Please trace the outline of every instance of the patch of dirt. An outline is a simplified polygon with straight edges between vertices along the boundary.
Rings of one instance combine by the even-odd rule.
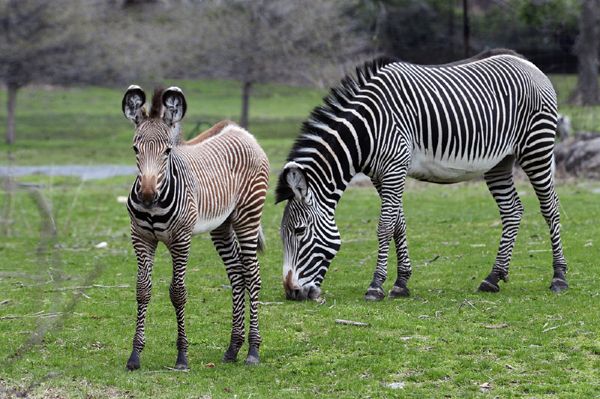
[[[51,375],[43,381],[31,381],[9,382],[0,378],[0,399],[26,398],[29,399],[51,399],[80,398],[91,399],[95,398],[110,399],[130,399],[135,397],[130,391],[123,391],[110,386],[102,387],[92,384],[87,381],[72,381],[66,384],[62,382],[58,384],[53,384]]]

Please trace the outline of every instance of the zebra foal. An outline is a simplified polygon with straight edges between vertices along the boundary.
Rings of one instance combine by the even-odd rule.
[[[502,224],[502,233],[496,259],[491,271],[478,288],[482,291],[499,292],[499,281],[508,279],[509,265],[523,210],[513,180],[513,164],[518,163],[528,176],[538,198],[541,210],[550,230],[554,273],[550,288],[555,292],[568,288],[565,276],[567,268],[561,243],[558,201],[553,178],[553,151],[557,122],[556,94],[549,79],[533,64],[512,51],[499,49],[486,52],[469,59],[446,65],[426,66],[380,59],[357,69],[357,77],[347,77],[325,99],[325,105],[315,108],[291,151],[279,179],[277,190],[277,201],[287,201],[281,224],[281,231],[284,247],[283,280],[286,296],[291,299],[317,298],[328,267],[342,243],[334,217],[335,209],[352,176],[361,171],[370,177],[381,199],[381,211],[377,229],[378,253],[374,276],[364,297],[368,300],[382,300],[385,296],[383,284],[387,277],[387,262],[391,239],[395,241],[398,270],[390,297],[409,296],[408,281],[412,272],[409,258],[402,198],[406,176],[433,183],[448,184],[483,176],[498,206]]]
[[[223,361],[235,361],[245,338],[245,293],[248,292],[250,303],[249,349],[246,364],[259,363],[259,348],[261,341],[258,320],[258,297],[261,286],[257,250],[262,249],[263,241],[260,220],[267,190],[269,166],[267,157],[252,135],[240,127],[228,121],[221,122],[187,143],[181,138],[180,123],[185,114],[187,105],[182,91],[176,87],[155,91],[149,113],[144,107],[146,96],[140,86],[129,86],[122,101],[122,110],[125,116],[134,123],[133,149],[136,155],[138,174],[130,193],[127,204],[131,220],[131,237],[137,260],[137,320],[132,352],[126,366],[131,370],[140,368],[140,354],[144,347],[144,327],[146,313],[151,294],[151,275],[156,247],[159,241],[165,244],[172,256],[173,274],[169,292],[177,320],[177,345],[178,353],[175,368],[186,370],[188,341],[185,333],[184,310],[187,296],[184,281],[192,234],[210,231],[213,243],[224,263],[232,288],[233,311],[231,340]]]

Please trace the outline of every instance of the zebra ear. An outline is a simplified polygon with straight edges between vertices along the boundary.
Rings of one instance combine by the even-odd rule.
[[[132,85],[128,87],[122,100],[122,111],[127,119],[131,120],[136,126],[143,120],[146,115],[143,106],[145,104],[146,98],[145,94],[141,87],[136,85]]]
[[[185,116],[187,105],[184,94],[180,88],[173,86],[165,90],[162,95],[162,103],[164,107],[164,113],[163,118],[166,123],[172,126],[179,122]]]
[[[284,166],[279,179],[279,184],[277,188],[277,202],[283,201],[285,199],[290,199],[295,198],[300,201],[305,200],[308,194],[308,185],[306,182],[306,176],[300,165],[295,162],[289,162]]]

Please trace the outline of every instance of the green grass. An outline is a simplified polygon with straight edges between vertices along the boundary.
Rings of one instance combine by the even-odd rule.
[[[166,249],[160,248],[154,271],[154,289],[147,322],[147,343],[140,372],[125,372],[135,321],[135,260],[128,237],[128,215],[116,197],[127,193],[130,178],[81,183],[73,179],[37,178],[46,187],[42,192],[52,204],[58,236],[40,245],[40,216],[29,194],[17,191],[12,199],[12,225],[0,246],[3,257],[0,303],[0,353],[3,365],[0,385],[25,388],[34,383],[33,393],[73,397],[123,396],[169,398],[206,397],[443,397],[591,397],[599,393],[597,371],[600,364],[598,304],[597,239],[600,235],[597,184],[569,184],[561,188],[565,253],[569,262],[571,290],[556,296],[547,289],[552,275],[547,229],[530,186],[520,186],[526,211],[512,263],[511,280],[499,294],[476,293],[476,287],[491,268],[500,231],[495,204],[482,183],[445,186],[410,184],[405,199],[413,273],[410,299],[388,300],[378,303],[366,303],[362,298],[372,275],[376,254],[377,196],[373,189],[353,188],[346,193],[336,215],[344,241],[323,285],[324,304],[285,302],[281,282],[282,253],[277,231],[282,207],[275,206],[270,192],[263,220],[269,249],[261,257],[263,288],[260,300],[280,304],[261,306],[262,364],[254,368],[220,362],[230,334],[230,293],[224,269],[206,234],[194,239],[187,277],[189,300],[186,308],[191,372],[182,374],[165,369],[175,362],[176,324],[168,293],[171,270]],[[367,328],[334,324],[336,318],[368,322]],[[34,331],[46,332],[38,345],[24,348]],[[392,260],[386,289],[392,288],[395,264]],[[94,284],[129,287],[70,289]],[[386,386],[393,382],[405,383],[400,391]],[[484,382],[492,385],[488,393],[479,391]],[[109,244],[104,250],[93,247],[102,240]]]
[[[231,298],[225,271],[207,235],[195,237],[186,281],[189,295],[186,311],[191,372],[179,373],[166,369],[175,363],[176,323],[168,292],[171,269],[164,246],[158,252],[141,369],[133,374],[125,371],[135,324],[135,260],[129,239],[128,214],[116,197],[127,195],[132,179],[127,177],[98,181],[30,176],[19,181],[42,185],[41,192],[49,200],[57,229],[56,237],[40,233],[41,217],[31,194],[21,189],[10,195],[4,190],[0,197],[0,397],[10,389],[40,397],[230,398],[379,397],[593,397],[599,395],[598,370],[600,366],[597,254],[599,232],[598,183],[572,182],[560,185],[565,253],[570,267],[570,291],[556,296],[547,289],[552,275],[548,233],[530,186],[523,184],[519,187],[526,210],[511,267],[511,283],[502,285],[500,294],[476,293],[479,282],[491,269],[500,233],[497,209],[483,183],[440,186],[409,183],[405,199],[410,254],[414,268],[410,298],[368,304],[362,298],[373,273],[377,248],[375,232],[380,203],[373,189],[352,188],[344,195],[336,216],[344,242],[323,283],[324,304],[285,302],[281,282],[282,251],[278,231],[283,206],[275,206],[271,189],[263,220],[268,246],[261,258],[263,287],[261,301],[283,303],[261,306],[262,364],[255,368],[220,362],[230,334]],[[24,89],[19,98],[17,144],[10,149],[14,164],[133,164],[130,141],[133,128],[120,112],[121,90],[95,88],[77,89]],[[302,121],[321,99],[324,91],[267,85],[258,87],[252,103],[250,128],[268,153],[273,169],[280,168]],[[188,134],[222,118],[237,118],[239,85],[231,82],[177,82],[187,94],[189,105],[184,131]],[[575,129],[600,130],[596,109],[560,106],[570,111]],[[553,76],[562,104],[574,80],[569,76]],[[336,325],[337,317],[370,323],[367,328]],[[390,258],[388,290],[395,277],[395,259]],[[390,383],[404,383],[403,389],[390,389]],[[106,249],[95,249],[96,243],[108,242]],[[4,108],[0,110],[0,125],[5,122]],[[94,285],[110,287],[73,288]],[[10,150],[2,143],[0,151]]]
[[[0,153],[10,153],[14,165],[75,164],[103,164],[110,163],[129,164],[135,161],[130,145],[134,127],[121,114],[121,101],[124,90],[93,87],[89,88],[36,88],[19,90],[16,124],[17,128],[17,143],[11,147],[0,143]],[[269,85],[257,85],[253,91],[250,114],[251,118],[250,130],[259,140],[266,150],[272,152],[278,164],[284,161],[286,155],[277,150],[283,142],[289,147],[298,133],[302,122],[314,107],[320,103],[325,91],[312,89]],[[178,81],[169,83],[178,85],[185,91],[188,104],[188,110],[182,127],[186,137],[191,137],[220,120],[226,118],[238,120],[241,107],[239,83],[226,81]],[[4,106],[0,110],[0,126],[4,127],[6,123],[6,110]],[[6,92],[0,89],[0,104],[5,104]],[[0,164],[8,164],[8,158],[0,159]],[[147,88],[147,97],[151,96],[151,88]]]
[[[579,107],[568,104],[568,100],[576,84],[578,78],[574,75],[551,75],[550,78],[554,86],[558,96],[559,108],[559,112],[570,117],[574,131],[581,131],[596,132],[600,131],[600,106]]]
[[[10,147],[0,140],[0,152],[11,155],[0,160],[0,164],[11,163],[15,165],[74,164],[104,164],[108,163],[129,164],[134,161],[131,149],[132,126],[121,114],[121,101],[124,89],[109,89],[96,87],[63,89],[59,88],[36,87],[22,89],[18,94],[17,121],[17,143]],[[277,168],[283,163],[288,149],[299,132],[301,124],[326,93],[322,90],[274,85],[256,85],[251,99],[250,130],[258,139],[270,156],[272,165]],[[186,136],[190,137],[223,118],[238,120],[241,107],[239,83],[227,81],[174,81],[167,84],[177,84],[185,91],[188,102],[188,112],[184,120],[183,128]],[[600,131],[600,107],[576,107],[566,104],[567,99],[576,82],[575,75],[554,75],[550,76],[559,94],[560,112],[570,116],[575,130]],[[0,126],[4,127],[6,122],[6,110],[3,105],[0,109]],[[0,90],[0,104],[6,104],[6,90]],[[147,88],[148,97],[153,88]]]

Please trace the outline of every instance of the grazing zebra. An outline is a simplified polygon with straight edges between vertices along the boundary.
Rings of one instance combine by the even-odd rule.
[[[192,233],[210,232],[214,244],[225,265],[232,288],[233,306],[233,318],[230,344],[224,356],[224,361],[234,361],[245,338],[245,291],[249,293],[250,307],[249,349],[246,364],[259,363],[259,346],[261,342],[258,321],[258,297],[261,286],[257,253],[263,246],[260,219],[267,189],[269,166],[266,155],[251,134],[229,121],[221,122],[191,141],[182,141],[179,123],[186,113],[186,99],[178,87],[155,91],[149,115],[144,108],[145,94],[139,86],[130,86],[124,96],[122,103],[123,114],[135,124],[133,144],[139,172],[129,196],[127,205],[131,219],[132,240],[138,263],[137,284],[137,322],[132,351],[126,367],[131,370],[140,368],[139,356],[144,346],[144,327],[146,311],[151,295],[151,274],[156,247],[159,240],[166,245],[172,257],[173,275],[169,291],[177,320],[177,345],[178,353],[175,369],[187,369],[187,342],[184,323],[184,308],[187,296],[184,281]]]
[[[293,147],[278,181],[276,202],[288,200],[281,224],[281,231],[284,247],[283,282],[288,299],[317,298],[328,267],[340,247],[341,239],[334,218],[335,209],[352,176],[361,171],[370,177],[381,199],[381,212],[377,229],[378,255],[373,279],[365,295],[366,300],[382,300],[385,295],[382,286],[387,276],[387,263],[390,241],[395,240],[399,272],[389,297],[409,296],[407,283],[411,274],[402,201],[406,176],[434,183],[454,183],[483,175],[490,191],[498,205],[502,222],[502,235],[494,267],[478,288],[482,291],[499,292],[499,280],[507,281],[510,260],[523,210],[513,181],[512,170],[516,161],[526,172],[539,200],[542,214],[549,226],[553,255],[554,276],[550,287],[554,292],[568,288],[565,276],[567,268],[561,244],[558,202],[553,180],[553,149],[556,130],[557,110],[555,91],[546,76],[530,62],[510,50],[499,49],[485,52],[469,59],[446,65],[424,66],[381,59],[368,63],[357,69],[356,78],[348,77],[324,99],[325,104],[314,110]]]

